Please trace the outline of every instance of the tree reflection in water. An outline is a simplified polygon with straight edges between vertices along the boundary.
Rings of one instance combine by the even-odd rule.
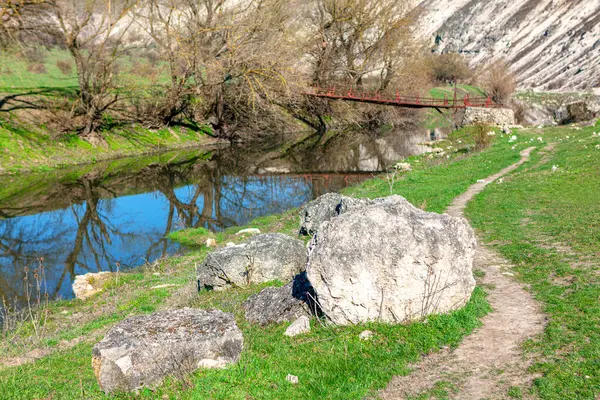
[[[114,271],[118,262],[121,268],[131,268],[176,252],[179,247],[165,238],[172,231],[189,227],[203,227],[217,232],[229,226],[242,225],[257,217],[281,212],[296,207],[327,192],[336,191],[371,177],[373,172],[382,171],[402,157],[424,151],[417,145],[424,137],[395,135],[389,138],[356,139],[341,136],[329,143],[324,151],[309,147],[292,153],[284,160],[259,150],[254,153],[243,148],[231,148],[217,151],[168,154],[159,157],[167,162],[151,162],[147,159],[122,160],[115,164],[99,165],[91,170],[89,166],[80,171],[67,171],[19,177],[0,178],[0,187],[5,187],[0,203],[0,297],[23,301],[23,269],[37,265],[38,257],[44,257],[48,290],[51,297],[72,297],[71,285],[75,275],[105,270]],[[286,170],[287,174],[266,174],[264,172]],[[325,174],[317,171],[334,171]]]
[[[106,169],[98,169],[52,190],[54,198],[43,198],[48,210],[30,199],[22,202],[27,204],[26,210],[11,206],[1,210],[8,218],[0,221],[0,296],[23,302],[22,276],[24,267],[34,265],[37,258],[44,256],[49,295],[54,298],[71,296],[71,285],[75,275],[106,270],[114,271],[118,262],[124,268],[130,268],[175,252],[179,248],[164,237],[173,230],[190,227],[203,227],[216,231],[232,226],[245,224],[256,217],[280,212],[298,206],[329,190],[339,190],[350,183],[364,179],[362,175],[347,176],[343,175],[242,175],[222,167],[223,163],[216,161],[204,161],[196,156],[180,162],[148,166],[134,173],[108,173]]]

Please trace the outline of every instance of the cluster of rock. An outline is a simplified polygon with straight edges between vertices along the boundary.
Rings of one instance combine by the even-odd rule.
[[[310,318],[316,315],[339,325],[355,324],[373,321],[400,323],[423,318],[432,313],[445,313],[464,306],[469,299],[475,284],[472,272],[472,263],[476,244],[473,231],[464,219],[421,211],[399,195],[376,200],[357,199],[337,194],[327,194],[303,207],[300,214],[300,234],[313,235],[307,249],[303,241],[281,234],[259,234],[240,244],[214,250],[197,269],[198,288],[204,290],[223,290],[276,280],[286,284],[280,287],[270,287],[249,298],[243,305],[247,321],[263,326],[272,323],[294,322],[284,332],[288,337],[310,332]],[[211,368],[225,366],[238,360],[243,346],[243,337],[235,323],[233,315],[221,312],[184,309],[131,318],[117,325],[94,348],[94,369],[104,391],[130,391],[159,384],[164,376],[184,374],[200,367]],[[373,333],[365,330],[360,339],[369,340]]]
[[[513,110],[509,108],[485,108],[467,107],[459,112],[463,114],[459,118],[461,126],[466,126],[476,124],[486,124],[500,126],[509,125],[515,125],[516,123],[515,115]]]

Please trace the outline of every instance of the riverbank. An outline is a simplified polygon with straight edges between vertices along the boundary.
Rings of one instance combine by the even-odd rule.
[[[145,391],[139,397],[192,398],[360,398],[385,386],[392,376],[406,374],[408,364],[417,361],[422,355],[446,346],[455,346],[479,324],[479,319],[489,311],[483,291],[494,289],[479,287],[467,307],[450,315],[429,318],[427,322],[400,326],[376,324],[344,328],[323,327],[314,321],[312,333],[295,339],[282,336],[287,324],[274,325],[261,330],[246,323],[239,306],[246,298],[267,285],[226,292],[204,292],[198,295],[195,290],[195,265],[203,260],[209,250],[200,246],[185,256],[162,260],[127,274],[119,274],[106,287],[103,293],[85,302],[79,300],[54,302],[46,307],[46,324],[26,322],[18,331],[6,332],[0,345],[0,392],[11,398],[35,398],[51,396],[63,398],[103,398],[90,366],[91,346],[104,335],[107,328],[130,315],[149,313],[161,309],[179,307],[217,308],[234,313],[247,341],[239,364],[224,371],[200,371],[183,381],[169,381],[155,392]],[[437,154],[411,157],[405,161],[412,165],[412,171],[395,177],[383,175],[348,190],[347,195],[377,197],[400,193],[414,204],[429,211],[441,212],[472,184],[520,160],[519,152],[528,147],[545,148],[549,142],[556,143],[553,152],[542,155],[534,152],[532,160],[498,184],[490,184],[467,211],[467,215],[490,242],[503,236],[503,254],[517,264],[520,278],[530,283],[539,300],[547,302],[546,313],[574,319],[584,313],[582,297],[588,302],[598,293],[596,283],[576,281],[562,287],[573,300],[554,307],[556,287],[546,284],[550,271],[561,276],[571,273],[559,264],[549,264],[541,269],[522,240],[526,240],[525,232],[549,231],[552,235],[555,225],[566,232],[556,237],[569,245],[579,226],[585,226],[576,249],[582,248],[589,262],[598,267],[597,242],[593,243],[595,222],[589,215],[600,215],[597,202],[590,197],[598,187],[598,166],[600,138],[591,135],[597,128],[564,127],[545,130],[526,130],[515,132],[516,140],[498,134],[492,147],[481,152],[470,151],[473,144],[467,132],[459,132],[441,144]],[[545,374],[532,390],[544,397],[552,397],[551,384],[558,384],[561,394],[592,394],[597,386],[592,348],[598,339],[590,328],[599,321],[592,306],[583,324],[565,320],[534,343],[526,345],[528,354],[539,358],[538,369]],[[280,215],[261,218],[248,225],[266,232],[281,232],[294,235],[299,227],[295,210]],[[574,334],[579,360],[570,360],[567,352],[553,354],[548,350],[559,344],[567,347]],[[201,244],[206,237],[196,230],[177,233],[182,241]],[[240,242],[236,228],[214,235],[220,246],[229,241]],[[526,211],[533,205],[542,205],[557,219],[544,219],[545,212],[529,216]],[[441,381],[429,396],[445,397],[454,389]],[[575,196],[559,188],[561,184],[576,185],[588,195]],[[566,372],[573,361],[581,366],[581,377],[570,378]],[[367,328],[375,332],[375,341],[362,342],[357,335]],[[299,376],[301,383],[295,387],[284,380],[289,373]],[[586,206],[582,212],[563,209],[572,202]],[[522,213],[537,223],[522,225]],[[579,225],[569,224],[570,216],[577,214]],[[547,187],[545,179],[562,179]],[[524,392],[530,388],[516,388],[511,393]],[[151,289],[161,284],[173,286]]]
[[[65,167],[113,160],[121,158],[164,153],[172,150],[196,148],[206,146],[213,146],[224,142],[213,138],[200,131],[196,131],[180,127],[173,127],[156,130],[150,130],[137,126],[122,127],[113,129],[102,134],[104,142],[93,145],[74,134],[54,139],[43,127],[27,127],[20,125],[14,125],[4,119],[0,119],[0,175],[24,172],[42,172]]]

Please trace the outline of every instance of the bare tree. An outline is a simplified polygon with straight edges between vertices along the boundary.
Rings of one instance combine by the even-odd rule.
[[[494,101],[500,104],[507,103],[515,91],[517,86],[515,74],[511,70],[505,60],[498,60],[491,64],[484,70],[482,82],[485,91]]]
[[[91,140],[100,138],[97,131],[105,112],[119,100],[116,75],[118,71],[117,62],[125,47],[125,38],[134,21],[132,12],[140,0],[32,0],[16,2],[10,7],[0,8],[6,17],[5,32],[11,33],[11,38],[20,39],[21,43],[33,34],[39,37],[50,38],[61,46],[67,49],[73,60],[76,67],[79,86],[79,113],[84,117],[80,131],[81,135]]]
[[[289,38],[285,32],[286,23],[289,19],[288,0],[151,0],[147,8],[140,11],[145,28],[161,52],[169,67],[170,81],[170,104],[164,114],[167,120],[184,111],[196,121],[209,121],[216,135],[229,137],[236,135],[239,127],[275,120],[274,100],[287,95],[288,89],[287,85],[291,71]],[[270,114],[271,118],[258,118],[258,115]]]
[[[97,134],[97,130],[105,112],[120,99],[116,87],[117,60],[121,55],[125,45],[124,39],[129,29],[133,23],[132,10],[137,5],[139,0],[122,0],[118,2],[110,0],[56,0],[51,3],[49,9],[49,17],[58,21],[59,27],[58,31],[74,61],[76,66],[79,85],[81,107],[85,115],[85,122],[82,132],[82,136],[92,138]]]
[[[411,4],[405,0],[314,0],[307,10],[307,18],[311,31],[309,54],[312,67],[312,82],[317,85],[328,85],[340,81],[355,86],[361,86],[367,78],[375,79],[375,87],[381,90],[387,88],[398,70],[405,66],[406,60],[411,58],[419,51],[418,44],[413,38],[414,14],[409,13]]]

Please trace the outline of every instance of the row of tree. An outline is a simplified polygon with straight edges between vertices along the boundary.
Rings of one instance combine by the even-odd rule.
[[[406,0],[30,0],[5,0],[0,6],[0,44],[5,49],[20,49],[35,46],[57,46],[67,50],[75,66],[79,86],[76,99],[62,108],[83,137],[97,137],[105,116],[110,113],[112,119],[138,122],[148,127],[159,127],[182,123],[196,125],[211,124],[211,133],[227,138],[240,133],[278,129],[293,117],[323,133],[332,115],[345,121],[379,123],[394,116],[395,111],[365,106],[335,104],[307,98],[301,94],[310,86],[360,86],[381,91],[390,90],[413,91],[426,88],[430,77],[423,44],[416,40],[413,29],[419,19]],[[126,52],[140,48],[152,50],[158,57],[168,79],[144,89],[122,87],[119,83],[118,64]]]

